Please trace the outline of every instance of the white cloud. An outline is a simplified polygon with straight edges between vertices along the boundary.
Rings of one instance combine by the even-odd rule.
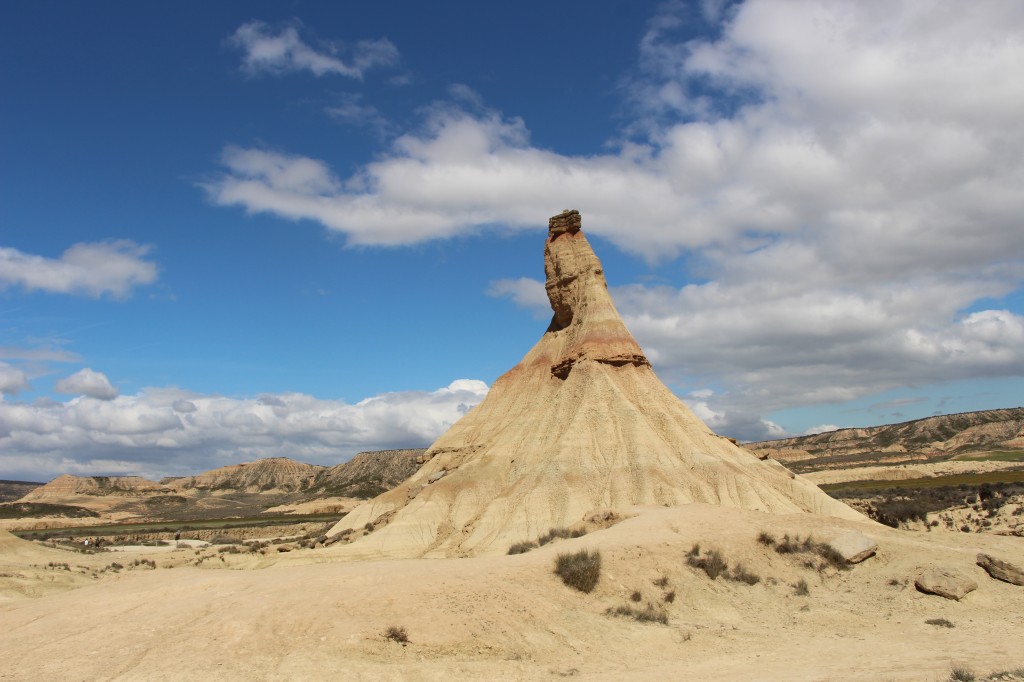
[[[111,385],[108,379],[103,373],[95,371],[89,368],[84,368],[70,376],[60,380],[55,385],[55,390],[59,393],[82,395],[104,401],[112,400],[118,396],[119,391]]]
[[[144,259],[151,249],[127,240],[76,244],[67,249],[58,260],[25,253],[11,247],[0,247],[0,290],[16,285],[30,291],[34,290],[98,297],[109,295],[115,298],[124,298],[136,287],[152,283],[156,280],[158,271],[156,264]]]
[[[553,313],[543,282],[525,277],[515,279],[502,279],[491,282],[487,290],[488,295],[501,298],[509,298],[518,306],[529,310],[538,318],[548,317]]]
[[[824,424],[813,426],[805,430],[802,435],[812,435],[839,430],[841,427],[831,424]]]
[[[262,72],[279,73],[308,70],[317,76],[335,74],[361,80],[366,72],[372,68],[395,65],[399,59],[399,51],[388,39],[362,40],[344,50],[334,44],[326,44],[319,50],[306,43],[295,26],[288,26],[275,33],[267,23],[260,21],[250,21],[239,27],[230,39],[231,44],[244,51],[243,64],[247,71],[254,74]],[[338,55],[341,51],[345,53],[345,59]]]
[[[6,363],[0,361],[0,395],[5,394],[16,394],[22,391],[30,388],[26,374],[21,370]]]
[[[526,123],[469,100],[431,107],[422,128],[398,137],[386,152],[348,177],[339,177],[326,161],[260,150],[227,149],[224,174],[206,187],[213,202],[322,224],[356,244],[400,245],[464,234],[491,224],[543,233],[543,218],[568,205],[584,212],[584,229],[653,262],[685,254],[698,283],[678,288],[635,285],[615,291],[619,307],[662,375],[677,385],[720,385],[704,407],[744,439],[776,428],[758,416],[785,407],[843,401],[899,386],[969,378],[1024,375],[1021,312],[978,303],[1009,295],[1024,282],[1024,126],[1024,81],[1016,75],[1024,58],[1024,5],[998,2],[956,3],[750,0],[727,8],[716,2],[703,3],[704,17],[720,23],[709,40],[681,40],[675,32],[684,26],[673,4],[654,17],[640,45],[639,66],[628,86],[636,114],[617,150],[595,155],[570,157],[532,145]],[[493,283],[490,292],[538,309],[542,303],[529,279]]]
[[[32,404],[0,402],[0,468],[6,475],[34,480],[47,479],[60,474],[140,473],[156,479],[164,475],[182,475],[260,457],[285,456],[312,463],[333,464],[343,461],[359,451],[403,447],[425,447],[487,394],[487,384],[474,380],[457,380],[435,391],[411,391],[378,395],[355,404],[319,399],[300,393],[266,394],[253,398],[232,398],[194,393],[174,388],[153,388],[107,400],[79,396],[66,402],[45,401]]]
[[[382,137],[394,131],[394,127],[377,108],[363,102],[363,96],[358,93],[347,93],[339,96],[336,104],[327,108],[327,114],[339,122],[358,127],[370,129]]]

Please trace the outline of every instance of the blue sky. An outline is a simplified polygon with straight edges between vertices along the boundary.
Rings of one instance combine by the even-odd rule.
[[[488,384],[522,357],[547,326],[541,253],[548,215],[579,208],[622,314],[666,383],[717,431],[746,440],[899,421],[935,414],[1021,405],[1024,368],[1024,129],[1024,82],[1024,9],[1011,3],[748,2],[447,3],[445,12],[417,2],[329,3],[7,3],[0,16],[0,478],[46,479],[61,473],[177,475],[269,455],[333,465],[360,450],[426,445],[485,394]]]

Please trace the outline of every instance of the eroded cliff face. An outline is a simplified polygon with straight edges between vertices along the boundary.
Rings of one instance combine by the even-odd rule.
[[[137,496],[146,494],[167,492],[168,488],[161,484],[136,476],[77,476],[65,474],[58,477],[26,494],[20,501],[24,502],[69,500],[79,496],[102,496],[106,495],[123,496]]]
[[[550,219],[544,250],[546,288],[554,314],[550,326],[521,362],[496,380],[484,401],[455,424],[426,451],[424,466],[400,486],[356,508],[331,531],[333,535],[372,524],[376,531],[339,550],[358,556],[459,556],[504,553],[511,544],[536,537],[553,527],[571,526],[598,509],[623,509],[636,505],[676,505],[701,502],[779,513],[812,512],[859,519],[863,517],[771,460],[763,461],[714,433],[657,379],[646,357],[620,318],[609,294],[601,264],[583,233],[580,213],[568,210]]]
[[[581,218],[578,211],[567,211],[549,219],[549,235],[545,244],[544,259],[546,278],[545,286],[554,315],[547,332],[549,349],[558,356],[552,359],[551,374],[564,380],[577,362],[584,359],[618,366],[629,364],[636,366],[650,366],[648,360],[623,323],[608,292],[602,265],[581,230]]]
[[[308,464],[282,457],[261,459],[251,462],[225,466],[192,476],[165,480],[168,486],[176,491],[199,490],[243,492],[262,492],[289,493],[301,491],[310,487],[319,472],[323,471],[326,467]]]

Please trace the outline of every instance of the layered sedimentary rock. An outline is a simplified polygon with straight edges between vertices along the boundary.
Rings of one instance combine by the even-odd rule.
[[[308,464],[282,457],[260,459],[250,462],[217,468],[197,475],[180,478],[166,479],[162,482],[176,491],[201,490],[245,492],[266,492],[287,493],[305,490],[311,486],[318,473],[322,472],[326,467]]]
[[[156,493],[167,492],[168,487],[138,476],[96,476],[82,477],[64,474],[34,489],[21,498],[21,502],[50,502],[63,500],[85,495],[98,496],[110,495],[125,496],[135,496]]]
[[[550,219],[544,254],[547,291],[554,314],[549,328],[521,362],[497,380],[484,401],[455,424],[425,452],[425,465],[402,485],[358,507],[332,529],[331,535],[372,523],[378,529],[345,549],[354,553],[391,556],[458,556],[505,552],[511,544],[539,536],[551,528],[572,525],[597,509],[703,502],[779,513],[812,512],[851,518],[863,517],[771,460],[764,461],[712,432],[657,378],[643,352],[625,326],[609,295],[601,264],[581,230],[580,213],[570,210]]]

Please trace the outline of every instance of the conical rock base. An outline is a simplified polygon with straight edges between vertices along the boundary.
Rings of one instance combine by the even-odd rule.
[[[330,531],[331,535],[372,525],[375,530],[344,549],[359,556],[464,556],[505,552],[516,542],[532,540],[553,528],[574,525],[594,511],[645,505],[673,506],[699,502],[777,513],[810,512],[858,520],[864,517],[771,460],[763,460],[713,432],[661,383],[622,321],[608,293],[601,265],[580,229],[578,212],[567,212],[551,219],[545,251],[546,287],[555,314],[546,333],[521,362],[496,381],[484,401],[454,425],[425,452],[425,466],[401,485],[356,508]]]

